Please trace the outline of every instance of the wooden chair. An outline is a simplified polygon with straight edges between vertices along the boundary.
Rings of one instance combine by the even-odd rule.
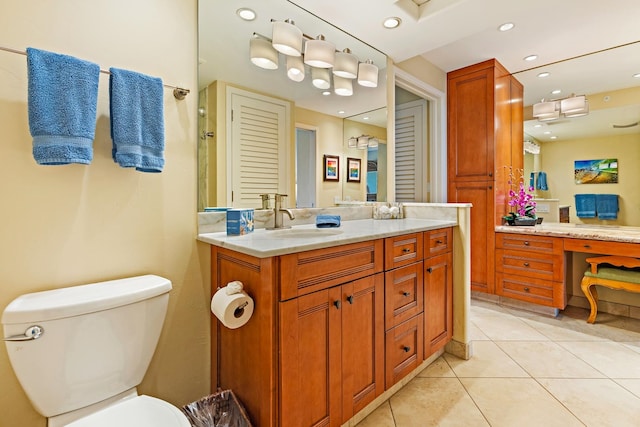
[[[635,268],[640,268],[640,260],[635,258],[619,256],[604,256],[602,257],[592,257],[585,260],[591,265],[590,270],[586,271],[581,282],[581,288],[590,303],[591,312],[587,320],[588,323],[595,323],[597,312],[598,293],[594,285],[598,285],[605,286],[611,289],[627,290],[631,292],[640,293],[640,270],[628,270]],[[599,264],[605,264],[608,266],[602,266]],[[625,269],[615,267],[624,267]]]

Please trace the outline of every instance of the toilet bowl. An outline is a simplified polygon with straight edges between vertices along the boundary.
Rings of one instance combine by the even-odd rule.
[[[158,341],[166,313],[171,282],[159,276],[147,275],[28,294],[18,297],[7,306],[2,316],[5,343],[13,369],[21,385],[36,410],[48,419],[48,427],[105,427],[109,426],[138,427],[189,427],[190,423],[184,414],[176,407],[160,399],[138,394],[137,389],[147,370]]]

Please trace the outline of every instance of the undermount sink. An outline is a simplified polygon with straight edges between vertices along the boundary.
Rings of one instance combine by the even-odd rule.
[[[343,233],[343,231],[338,229],[327,229],[329,228],[321,229],[300,229],[293,228],[289,229],[284,229],[274,230],[268,231],[268,236],[275,238],[296,238],[300,239],[309,238],[325,237],[338,235]]]

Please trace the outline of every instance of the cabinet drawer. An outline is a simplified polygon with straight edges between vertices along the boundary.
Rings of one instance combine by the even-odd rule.
[[[280,300],[283,301],[330,287],[377,273],[383,271],[384,257],[384,243],[382,239],[369,241],[284,255],[280,257],[280,265],[279,272],[281,288],[280,293]]]
[[[502,272],[496,272],[496,294],[502,296],[541,305],[562,309],[566,307],[565,287],[563,282],[555,282],[542,279],[506,274]]]
[[[386,390],[416,368],[423,360],[423,343],[424,337],[423,330],[423,315],[420,314],[388,331],[385,336],[386,346]]]
[[[413,263],[423,259],[423,233],[412,233],[407,235],[385,238],[385,270],[388,270]]]
[[[566,238],[564,241],[564,250],[566,251],[603,254],[608,255],[613,255],[635,257],[640,257],[640,245],[634,243],[622,242],[604,241],[585,239],[580,239]]]
[[[385,275],[385,330],[388,330],[413,317],[423,311],[424,302],[423,293],[424,288],[423,283],[423,262],[421,261],[416,263],[386,272]]]
[[[496,249],[496,270],[504,273],[508,275],[524,275],[522,276],[556,281],[560,281],[564,279],[564,256],[550,253],[530,252],[516,250]]]
[[[522,234],[496,233],[496,248],[509,249],[520,251],[550,253],[561,254],[563,249],[562,239],[553,237]]]
[[[448,252],[452,250],[452,228],[444,228],[446,229],[432,230],[424,232],[424,242],[425,246],[424,251],[425,257],[433,256]]]

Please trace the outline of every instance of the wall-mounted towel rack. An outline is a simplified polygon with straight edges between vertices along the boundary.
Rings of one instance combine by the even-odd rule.
[[[173,94],[175,98],[179,100],[183,100],[190,92],[191,90],[175,86],[164,84],[163,86],[167,88],[173,89]],[[26,51],[23,51],[5,47],[0,46],[0,50],[3,51],[19,54],[25,56],[27,55]],[[101,73],[110,75],[111,73],[107,70],[100,69]]]

